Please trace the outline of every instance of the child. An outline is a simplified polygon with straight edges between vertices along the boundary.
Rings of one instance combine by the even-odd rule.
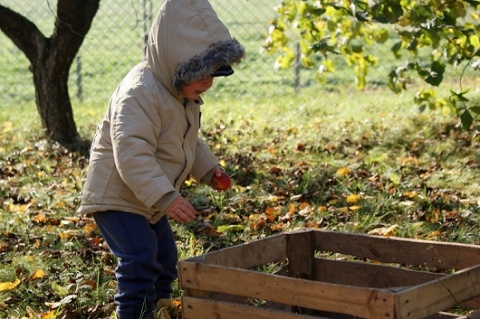
[[[146,53],[146,61],[135,66],[120,83],[110,100],[107,112],[98,128],[92,143],[89,167],[79,212],[92,214],[111,251],[119,258],[116,273],[118,289],[115,299],[118,319],[153,318],[155,304],[171,297],[172,290],[171,283],[177,276],[177,251],[173,235],[167,217],[181,223],[187,223],[195,218],[196,212],[193,206],[180,195],[182,184],[190,176],[215,188],[211,178],[224,174],[216,158],[204,143],[199,140],[201,95],[212,86],[214,77],[232,75],[234,70],[230,66],[237,63],[245,56],[244,48],[232,37],[207,0],[166,0],[161,8],[151,28]]]

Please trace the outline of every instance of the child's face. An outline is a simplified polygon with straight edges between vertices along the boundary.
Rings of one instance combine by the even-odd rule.
[[[213,84],[213,80],[214,78],[210,76],[198,81],[193,81],[183,87],[182,92],[185,98],[189,100],[194,100],[199,98],[200,94],[201,94],[208,90]]]

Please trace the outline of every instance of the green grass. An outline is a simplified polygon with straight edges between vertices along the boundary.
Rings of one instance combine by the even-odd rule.
[[[286,94],[276,99],[241,98],[224,94],[220,100],[212,94],[205,96],[201,136],[208,142],[235,181],[233,190],[225,194],[218,194],[194,182],[184,189],[185,195],[197,208],[200,214],[198,220],[187,225],[172,224],[178,242],[180,258],[186,258],[277,233],[306,227],[476,244],[480,241],[478,229],[480,192],[478,185],[478,140],[475,132],[464,131],[456,124],[458,119],[435,112],[420,113],[412,103],[412,94],[395,95],[384,89],[361,92],[346,87],[335,92],[312,86],[296,96]],[[107,318],[112,312],[112,297],[115,291],[113,271],[116,262],[104,244],[90,217],[75,215],[88,162],[85,158],[48,143],[43,138],[34,105],[29,105],[19,115],[13,106],[2,110],[0,161],[0,224],[4,225],[0,233],[0,283],[21,281],[15,288],[0,292],[0,314],[12,318],[21,318],[30,314],[41,316],[53,311],[78,317]],[[79,130],[86,139],[91,138],[105,108],[102,104],[79,103],[74,110]],[[34,277],[41,269],[46,276]]]

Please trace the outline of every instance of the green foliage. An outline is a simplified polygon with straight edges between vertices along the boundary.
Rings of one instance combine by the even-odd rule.
[[[474,115],[479,114],[480,107],[466,97],[467,90],[462,88],[462,78],[466,71],[476,71],[480,62],[480,34],[478,9],[480,2],[471,0],[451,1],[430,0],[426,1],[400,0],[374,1],[286,0],[277,8],[277,18],[271,22],[270,31],[265,46],[269,51],[278,53],[277,66],[281,68],[289,68],[295,60],[295,47],[298,42],[301,49],[301,62],[304,67],[317,69],[317,80],[325,82],[327,72],[335,72],[335,65],[339,63],[335,56],[342,56],[344,60],[354,71],[359,89],[365,89],[369,68],[377,64],[381,58],[375,50],[377,45],[387,45],[387,40],[394,41],[390,51],[400,63],[389,71],[389,88],[398,93],[407,89],[413,82],[412,77],[419,79],[430,86],[419,91],[415,100],[422,109],[449,108],[452,113],[459,114],[464,128],[469,128],[473,122]],[[462,69],[459,82],[460,92],[451,92],[450,98],[446,99],[436,96],[435,89],[443,83],[447,68]]]

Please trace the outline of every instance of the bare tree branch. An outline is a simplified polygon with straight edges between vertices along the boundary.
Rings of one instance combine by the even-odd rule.
[[[2,30],[26,56],[33,65],[38,59],[38,55],[43,49],[45,45],[46,39],[36,25],[20,14],[4,6],[0,5],[0,30]]]

